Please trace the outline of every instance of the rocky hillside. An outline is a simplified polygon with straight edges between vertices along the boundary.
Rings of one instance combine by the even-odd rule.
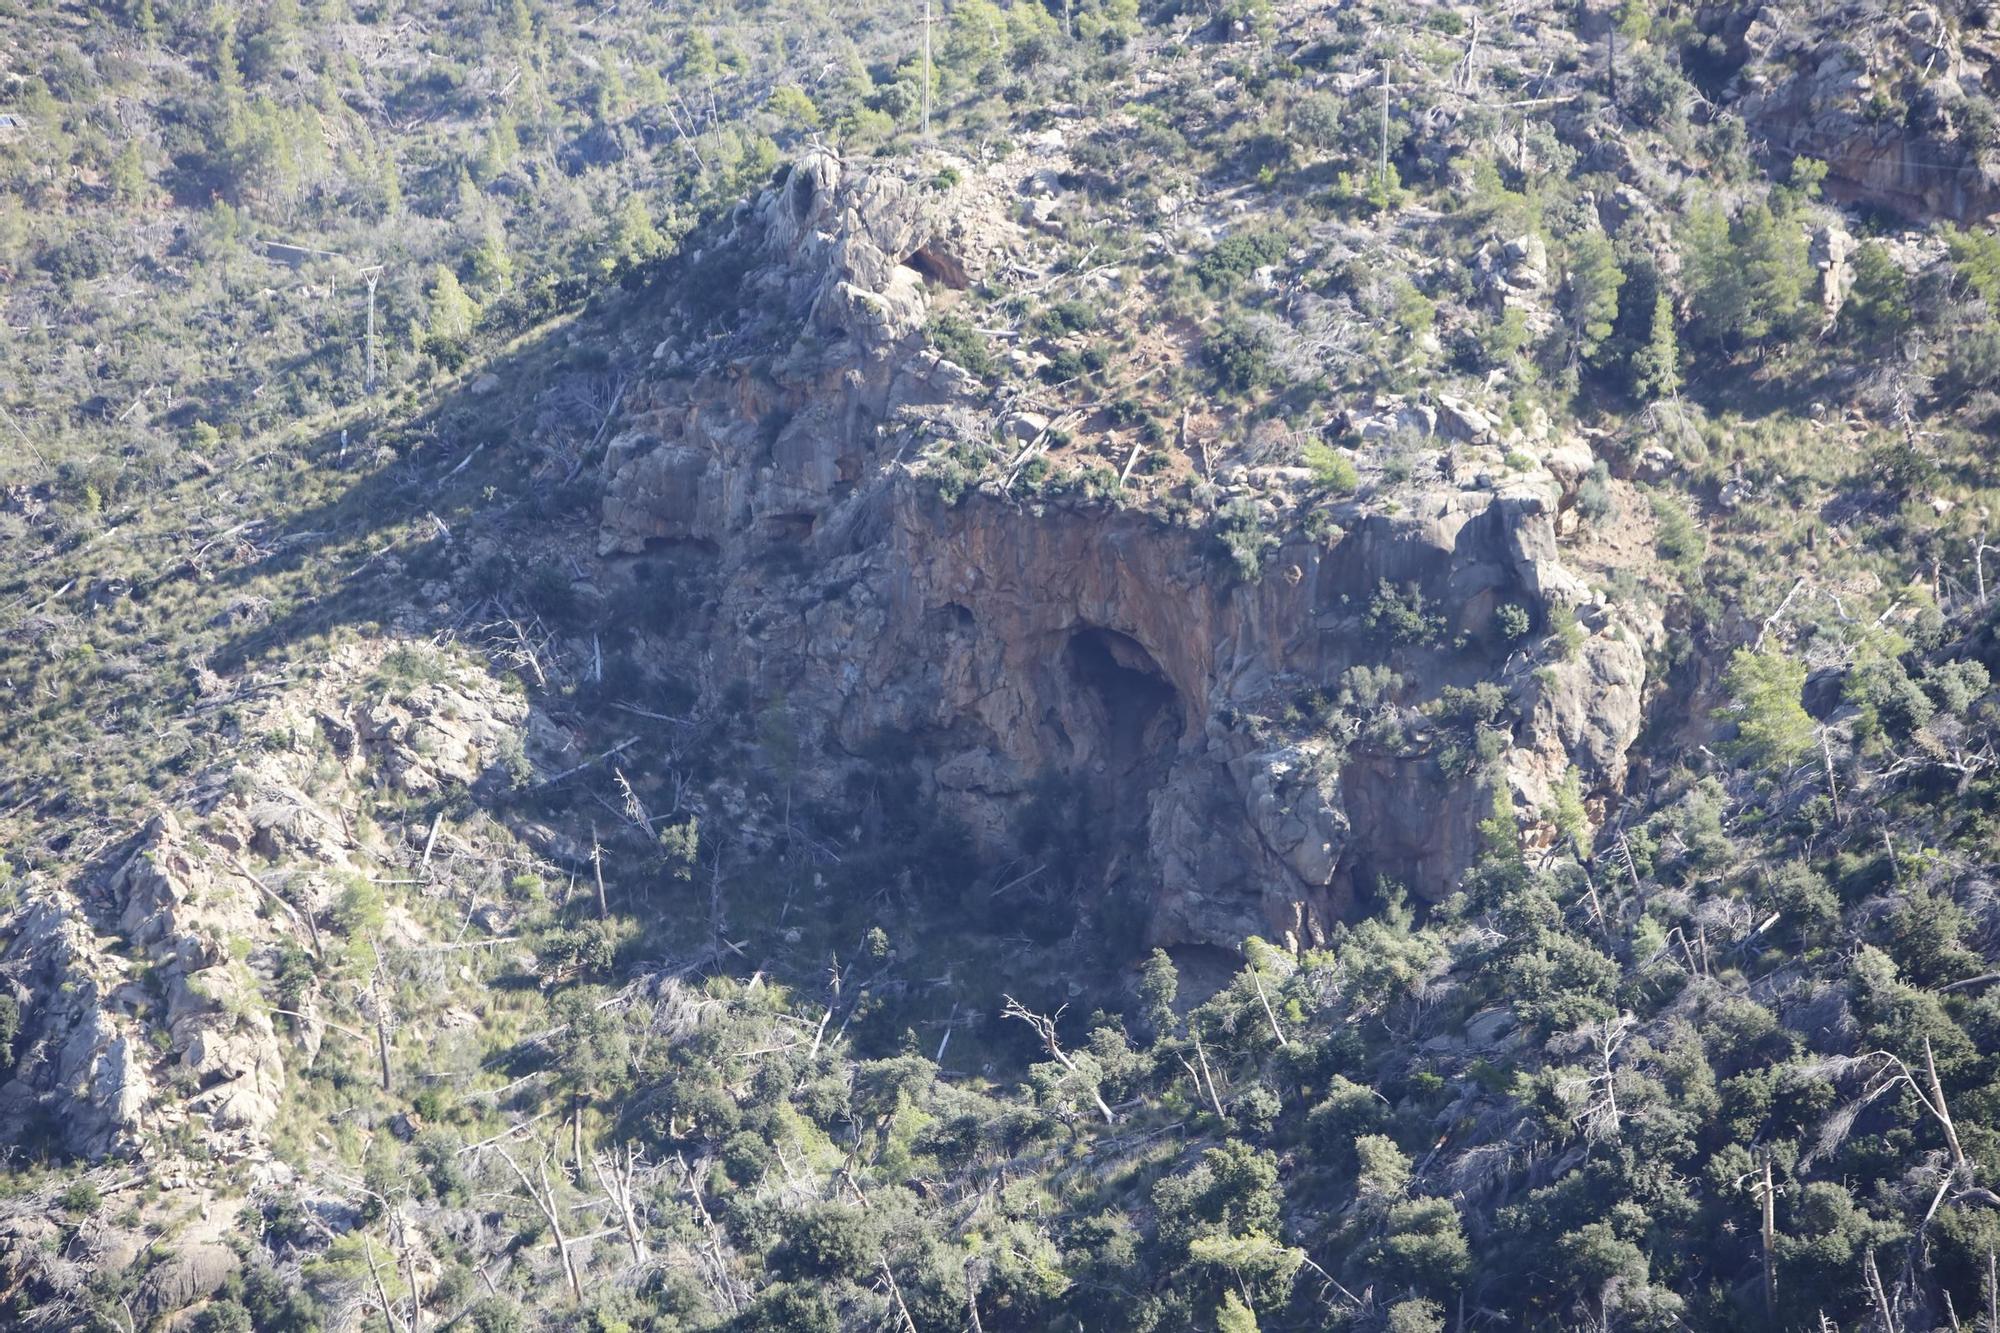
[[[2000,1156],[1989,517],[2000,497],[1986,443],[2000,414],[2000,268],[1986,11],[1963,6],[955,5],[939,19],[929,69],[891,13],[848,27],[844,16],[317,5],[240,14],[155,1],[116,11],[16,15],[0,138],[10,433],[0,511],[0,1037],[0,1312],[23,1329],[1466,1329],[1960,1329],[1992,1323]]]
[[[1216,560],[1216,536],[1163,506],[1172,492],[1151,478],[1094,494],[1088,481],[1025,505],[1017,487],[1028,464],[1072,454],[1104,410],[1027,386],[993,389],[924,343],[931,312],[1008,265],[1046,267],[1051,256],[1007,225],[1006,200],[1024,195],[1048,166],[953,164],[943,192],[882,170],[850,181],[832,156],[803,159],[711,243],[748,259],[742,282],[760,316],[731,336],[787,350],[767,366],[716,355],[662,377],[632,399],[631,428],[609,446],[602,552],[632,555],[660,545],[691,548],[717,579],[715,627],[700,635],[718,702],[724,681],[785,698],[820,761],[800,784],[813,797],[833,796],[857,774],[838,759],[893,733],[921,751],[919,788],[992,859],[1010,855],[1039,782],[1076,787],[1104,864],[1057,867],[1048,888],[1065,900],[1124,896],[1146,915],[1145,944],[1235,946],[1248,933],[1316,947],[1386,877],[1438,897],[1476,857],[1478,823],[1493,807],[1479,772],[1440,768],[1427,741],[1382,746],[1336,715],[1355,671],[1397,680],[1385,693],[1423,699],[1484,684],[1520,724],[1494,761],[1524,811],[1548,810],[1565,780],[1600,800],[1617,794],[1639,726],[1647,644],[1662,635],[1656,609],[1611,605],[1563,566],[1555,529],[1593,463],[1584,444],[1499,430],[1470,405],[1447,408],[1436,473],[1392,483],[1363,446],[1367,483],[1342,496],[1297,463],[1244,466],[1226,439],[1210,445],[1200,503],[1257,527],[1253,571]],[[661,343],[655,363],[683,364],[685,338]],[[1575,628],[1574,642],[1537,641],[1560,618]]]

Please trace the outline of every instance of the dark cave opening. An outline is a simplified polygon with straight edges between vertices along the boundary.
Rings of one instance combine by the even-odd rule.
[[[1104,756],[1113,771],[1124,775],[1149,757],[1165,754],[1180,735],[1181,723],[1177,694],[1146,650],[1128,635],[1094,626],[1073,633],[1065,649],[1070,676],[1094,702],[1103,722]]]
[[[1079,761],[1068,773],[1069,804],[1065,816],[1074,832],[1068,881],[1078,898],[1094,902],[1098,932],[1115,948],[1136,949],[1144,927],[1148,894],[1146,858],[1131,849],[1146,847],[1154,797],[1169,775],[1184,725],[1180,697],[1148,651],[1130,636],[1100,627],[1086,627],[1071,633],[1063,648],[1064,667],[1074,706],[1069,711],[1072,728],[1081,723],[1090,738],[1078,747]]]
[[[914,270],[927,280],[956,291],[968,290],[972,283],[961,259],[941,247],[935,239],[919,247],[902,261],[903,265]]]

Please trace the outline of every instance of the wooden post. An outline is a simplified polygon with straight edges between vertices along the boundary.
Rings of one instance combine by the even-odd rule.
[[[922,136],[927,143],[930,138],[932,63],[931,45],[932,41],[931,30],[933,22],[931,0],[925,0],[923,20],[922,69],[923,76],[922,99]]]

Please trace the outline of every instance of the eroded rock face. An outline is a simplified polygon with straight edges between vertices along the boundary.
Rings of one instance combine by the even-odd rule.
[[[1365,740],[1288,721],[1301,698],[1338,692],[1350,667],[1385,663],[1401,675],[1390,706],[1497,680],[1519,719],[1502,760],[1516,802],[1533,812],[1573,765],[1588,791],[1616,791],[1638,728],[1644,658],[1641,628],[1594,598],[1559,560],[1554,516],[1591,464],[1587,448],[1554,449],[1549,465],[1501,482],[1484,473],[1419,485],[1392,505],[1340,506],[1330,541],[1294,536],[1266,555],[1257,578],[1239,577],[1212,532],[1133,505],[1017,502],[990,485],[961,496],[928,478],[923,460],[944,450],[1021,449],[1016,412],[923,345],[930,301],[1004,256],[1014,237],[979,174],[947,200],[889,178],[846,179],[828,157],[804,161],[737,224],[767,265],[745,288],[773,292],[820,342],[817,353],[754,369],[741,358],[648,386],[635,424],[611,454],[601,545],[610,554],[690,542],[719,577],[720,594],[697,639],[710,688],[754,681],[761,697],[782,697],[816,760],[801,779],[836,792],[853,756],[884,735],[910,738],[926,786],[994,854],[1006,851],[1040,778],[1063,777],[1104,853],[1095,875],[1147,903],[1151,941],[1234,945],[1255,930],[1305,945],[1385,878],[1440,897],[1477,852],[1476,824],[1492,807],[1482,776],[1440,765],[1435,744]],[[1264,468],[1223,477],[1216,505],[1241,497],[1296,531],[1309,480],[1298,469]],[[1576,608],[1582,633],[1573,656],[1539,665],[1502,638],[1495,616],[1513,605],[1544,627],[1558,608]],[[1388,644],[1369,611],[1384,587],[1416,592],[1439,623],[1426,644]],[[1489,417],[1453,401],[1451,448],[1495,434]]]
[[[609,478],[600,545],[605,552],[634,552],[657,540],[721,543],[753,525],[791,537],[882,465],[883,425],[902,406],[976,396],[979,385],[958,366],[922,348],[921,334],[931,306],[925,283],[962,288],[1012,239],[1014,230],[997,203],[945,205],[944,196],[887,175],[850,179],[832,154],[816,153],[795,164],[785,182],[739,212],[735,232],[717,247],[748,250],[759,260],[740,292],[746,306],[766,312],[770,340],[789,340],[779,363],[761,372],[745,357],[707,365],[686,392],[634,399],[645,424],[614,439],[604,468]],[[975,180],[960,193],[977,199],[983,184]]]
[[[69,884],[28,883],[20,906],[0,921],[0,979],[22,1012],[14,1068],[0,1088],[0,1137],[18,1143],[31,1132],[51,1135],[81,1157],[146,1156],[163,1132],[191,1123],[219,1157],[246,1157],[259,1153],[285,1090],[287,1052],[295,1042],[310,1060],[321,1034],[309,997],[283,1030],[274,1020],[270,987],[286,947],[316,952],[319,941],[304,918],[332,905],[335,881],[371,859],[346,812],[358,804],[351,783],[416,793],[473,783],[520,751],[526,702],[484,671],[452,665],[406,645],[399,671],[384,669],[387,645],[339,650],[312,684],[274,693],[245,717],[245,733],[259,739],[240,758],[197,780],[187,808],[162,809],[117,854]],[[328,782],[327,758],[341,780]]]
[[[1826,162],[1825,195],[1834,202],[1887,210],[1913,220],[1944,218],[1973,223],[2000,212],[2000,154],[1993,143],[1987,99],[2000,75],[2000,55],[1976,25],[1945,24],[1938,9],[1924,4],[1899,7],[1886,19],[1876,8],[1852,3],[1804,12],[1781,2],[1755,6],[1717,7],[1705,16],[1742,58],[1735,108],[1756,136],[1778,153]]]

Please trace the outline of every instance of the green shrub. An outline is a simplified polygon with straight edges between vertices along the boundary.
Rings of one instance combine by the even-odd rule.
[[[975,376],[986,378],[994,373],[995,365],[987,340],[963,317],[951,312],[941,312],[931,319],[926,331],[930,343],[938,352]]]
[[[1247,581],[1255,581],[1261,573],[1264,558],[1278,543],[1278,539],[1263,528],[1255,503],[1246,496],[1231,502],[1219,516],[1217,534],[1241,578]]]
[[[1315,485],[1334,494],[1350,494],[1358,487],[1359,475],[1354,463],[1343,453],[1330,445],[1315,442],[1307,444],[1302,452],[1302,460],[1311,473]]]
[[[1414,646],[1432,646],[1442,639],[1446,629],[1443,616],[1427,610],[1422,591],[1412,584],[1399,589],[1385,580],[1380,583],[1365,616],[1367,626],[1398,644]]]
[[[1272,228],[1236,234],[1218,242],[1195,266],[1196,277],[1204,286],[1214,290],[1226,290],[1258,268],[1274,264],[1283,258],[1289,246],[1289,239],[1281,229]]]

